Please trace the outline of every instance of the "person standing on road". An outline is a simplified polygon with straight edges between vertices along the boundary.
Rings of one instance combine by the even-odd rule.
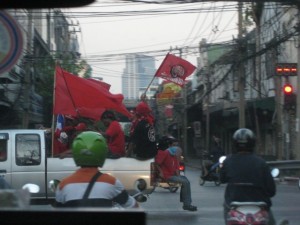
[[[180,197],[180,201],[183,202],[183,209],[190,211],[197,211],[197,207],[192,205],[191,191],[190,182],[186,176],[180,175],[179,170],[179,162],[176,154],[171,154],[172,150],[170,152],[167,148],[177,148],[172,143],[177,142],[175,138],[166,136],[163,136],[159,142],[158,148],[158,152],[155,158],[155,162],[161,177],[165,180],[169,182],[181,183]]]
[[[72,144],[72,153],[76,166],[81,167],[72,174],[61,181],[56,191],[56,202],[55,206],[74,207],[112,207],[114,202],[115,202],[125,208],[134,208],[139,207],[138,204],[134,198],[128,194],[123,185],[118,179],[108,174],[101,173],[98,168],[103,166],[107,156],[108,147],[105,138],[100,133],[92,131],[85,131],[78,135],[74,140]]]
[[[227,183],[225,191],[224,216],[226,222],[226,217],[230,203],[234,201],[245,202],[257,202],[259,201],[266,202],[268,206],[269,216],[269,225],[275,225],[275,221],[271,209],[272,204],[271,199],[276,193],[276,186],[269,167],[265,161],[254,153],[255,141],[254,133],[250,129],[242,128],[236,131],[233,136],[233,140],[236,152],[237,153],[227,156],[222,165],[220,172],[220,177],[221,183]]]

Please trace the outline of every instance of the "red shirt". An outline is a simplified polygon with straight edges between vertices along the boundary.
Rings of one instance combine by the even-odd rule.
[[[167,179],[172,176],[176,175],[176,171],[178,170],[179,166],[179,161],[178,161],[176,156],[172,156],[169,152],[168,150],[163,150],[165,151],[159,150],[155,158],[155,162],[159,165],[162,170],[164,178]]]
[[[117,154],[121,156],[124,156],[125,154],[125,136],[121,126],[118,121],[112,121],[107,129],[105,133],[107,137],[107,141],[109,149],[113,154]]]

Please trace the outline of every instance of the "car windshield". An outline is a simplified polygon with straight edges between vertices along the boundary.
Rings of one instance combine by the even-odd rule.
[[[299,120],[300,116],[299,53],[299,4],[292,1],[245,1],[123,0],[50,1],[46,3],[35,1],[25,2],[17,0],[4,2],[0,9],[0,176],[0,189],[18,190],[17,199],[22,195],[26,203],[10,204],[10,194],[0,192],[6,200],[0,203],[8,218],[19,218],[35,212],[38,220],[46,220],[57,217],[67,224],[69,212],[79,224],[81,212],[86,212],[85,218],[91,222],[95,212],[101,212],[104,219],[119,224],[125,221],[129,224],[198,224],[209,225],[224,224],[233,225],[267,219],[271,225],[273,216],[277,224],[297,224],[300,220],[299,211],[300,143]],[[69,206],[81,206],[76,200],[83,195],[91,182],[90,198],[98,199],[87,203],[88,209],[74,208],[70,211]],[[102,173],[94,185],[91,179],[83,178],[74,185],[71,181],[84,173],[93,173],[91,167],[99,167]],[[263,202],[267,205],[262,209],[251,206],[253,210],[227,207],[233,202]],[[37,185],[36,193],[18,193],[22,188]],[[136,199],[140,208],[133,208]],[[6,210],[15,205],[17,210]],[[109,193],[108,187],[116,188]],[[84,132],[88,136],[80,136]]]

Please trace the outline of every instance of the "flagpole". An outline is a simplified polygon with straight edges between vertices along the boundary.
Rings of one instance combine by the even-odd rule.
[[[149,88],[156,76],[156,74],[155,74],[152,79],[145,91],[144,94],[145,95],[146,95],[146,91],[147,92]],[[170,54],[168,52],[167,54],[160,66],[157,71],[161,70],[160,69],[163,65],[166,60],[168,55]]]
[[[56,76],[56,69],[59,65],[60,66],[58,61],[57,60],[55,64],[54,77],[53,92],[53,101],[52,116],[52,124],[51,128],[52,132],[51,131],[52,135],[52,143],[51,154],[53,158],[54,139],[55,125],[54,105],[55,107],[55,92]]]
[[[149,84],[145,90],[144,95],[146,95],[146,93],[151,85],[156,76],[154,75],[152,79]]]

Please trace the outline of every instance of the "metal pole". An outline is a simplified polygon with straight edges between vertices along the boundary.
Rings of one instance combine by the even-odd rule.
[[[295,123],[296,139],[296,146],[299,146],[300,146],[300,132],[299,128],[300,116],[300,35],[298,35],[298,39],[297,58],[297,81],[296,100],[296,119]],[[300,149],[297,147],[295,149],[294,147],[296,159],[299,159],[300,157]],[[298,8],[298,28],[299,30],[300,17],[299,13],[300,7],[299,5]]]
[[[26,49],[27,53],[25,69],[23,93],[23,107],[22,124],[22,128],[28,128],[29,122],[30,101],[31,81],[31,63],[32,51],[33,43],[32,45],[33,37],[33,17],[32,10],[28,8],[28,22],[27,45]]]
[[[245,102],[244,89],[245,81],[244,70],[244,66],[240,61],[238,74],[239,80],[239,98],[240,96],[239,105],[239,127],[241,128],[245,127]],[[240,2],[238,4],[238,33],[239,31],[238,38],[239,43],[241,46],[242,38],[242,10],[243,4],[244,3]],[[241,56],[243,55],[241,48],[239,53],[240,55]],[[242,57],[240,57],[241,60]]]

